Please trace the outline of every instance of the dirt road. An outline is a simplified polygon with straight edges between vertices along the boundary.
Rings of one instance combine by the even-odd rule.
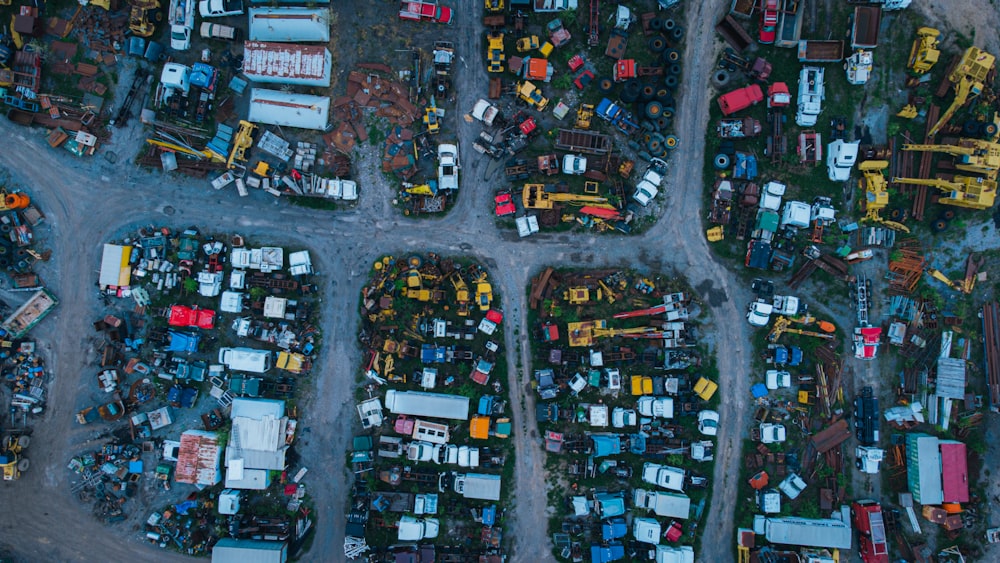
[[[42,137],[0,120],[0,133],[11,140],[0,154],[0,164],[15,171],[49,216],[56,269],[49,284],[62,300],[59,310],[32,334],[47,344],[54,377],[50,390],[50,408],[36,430],[32,470],[20,481],[0,488],[0,505],[20,508],[0,512],[0,537],[13,544],[17,557],[34,561],[86,561],[98,552],[106,560],[184,559],[140,544],[136,534],[104,528],[70,497],[67,458],[95,436],[92,429],[76,425],[73,415],[90,382],[80,374],[87,358],[89,323],[100,310],[92,284],[102,242],[138,225],[154,223],[178,226],[201,225],[285,244],[300,244],[312,249],[318,267],[330,282],[319,314],[328,342],[318,366],[317,389],[304,411],[302,453],[312,468],[341,468],[355,421],[350,393],[360,357],[356,346],[358,290],[371,262],[382,253],[405,253],[408,249],[472,255],[489,264],[511,319],[522,321],[507,325],[509,381],[513,389],[523,389],[530,371],[524,288],[536,272],[548,264],[624,265],[683,273],[700,292],[719,325],[733,328],[717,339],[723,404],[713,499],[706,525],[702,561],[731,560],[731,520],[736,487],[729,475],[735,475],[746,405],[748,337],[741,313],[748,296],[727,271],[711,258],[700,225],[701,166],[672,165],[664,218],[644,237],[632,239],[542,234],[525,241],[491,227],[487,202],[498,183],[488,171],[489,162],[470,149],[476,129],[464,123],[459,129],[463,161],[463,194],[455,211],[443,219],[414,221],[397,216],[388,206],[389,186],[362,185],[363,201],[359,209],[333,214],[288,207],[259,192],[241,200],[230,192],[214,192],[205,183],[155,175],[94,159],[87,162],[48,148]],[[519,402],[515,396],[513,414],[517,435],[516,502],[511,536],[515,538],[514,561],[542,561],[550,559],[542,453],[534,420],[533,396]],[[691,2],[688,17],[689,40],[677,127],[683,143],[673,162],[702,162],[703,134],[708,112],[704,88],[711,68],[712,26],[722,5],[711,7]],[[341,552],[347,475],[320,479],[318,470],[307,484],[315,498],[320,531],[308,560],[335,560]],[[486,85],[479,55],[478,8],[455,24],[466,27],[460,62],[476,88],[461,88],[457,106],[467,109]],[[371,182],[385,182],[379,174],[370,174]]]

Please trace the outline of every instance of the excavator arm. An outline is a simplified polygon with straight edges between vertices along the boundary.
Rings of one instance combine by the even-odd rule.
[[[973,85],[971,80],[966,77],[962,77],[955,85],[955,96],[951,104],[941,116],[938,121],[928,132],[928,136],[934,136],[947,123],[957,110],[967,102]]]

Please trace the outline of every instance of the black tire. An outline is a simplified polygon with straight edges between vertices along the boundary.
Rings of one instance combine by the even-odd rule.
[[[662,131],[667,129],[671,123],[671,119],[662,115],[656,120],[656,124],[658,129]]]
[[[662,109],[662,115],[667,118],[673,118],[675,114],[675,108],[672,106],[664,105]]]
[[[953,220],[955,218],[956,214],[954,210],[949,209],[942,211],[941,218],[947,221]]]
[[[7,234],[9,234],[12,230],[12,226],[9,224],[4,223],[6,224],[0,224],[0,233]]]
[[[679,83],[679,79],[677,75],[667,75],[664,80],[664,85],[669,88],[672,89],[676,88]]]
[[[640,83],[633,79],[626,82],[623,88],[621,96],[621,101],[624,103],[633,103],[637,101],[642,88]]]
[[[665,38],[659,37],[655,37],[649,40],[648,45],[649,50],[654,53],[659,53],[663,51],[667,47]]]
[[[645,84],[642,88],[640,94],[640,101],[647,102],[653,100],[655,96],[656,91],[656,87],[651,84]]]
[[[715,168],[719,170],[723,170],[728,169],[731,163],[731,158],[726,154],[720,153],[715,155],[713,159],[713,164]]]
[[[6,257],[0,257],[0,269],[6,269],[10,267],[11,265],[11,261]]]
[[[668,18],[664,18],[662,21],[662,29],[669,31],[675,29],[677,26],[676,22],[672,19]]]
[[[668,135],[665,139],[663,144],[668,150],[672,150],[676,149],[679,145],[679,138],[674,135]]]
[[[728,85],[731,79],[731,76],[729,72],[723,69],[720,69],[715,71],[712,75],[711,80],[712,84],[717,88],[722,88]]]
[[[938,219],[931,223],[931,228],[933,232],[938,233],[945,231],[948,227],[948,222],[942,219]]]
[[[684,35],[684,30],[682,26],[676,26],[671,32],[671,37],[676,41],[683,39]]]
[[[889,213],[890,220],[898,222],[903,219],[903,210],[899,208],[893,208]]]
[[[654,31],[660,31],[663,27],[663,21],[660,19],[652,19],[649,23],[650,29]]]
[[[662,114],[662,105],[657,101],[653,100],[648,102],[645,108],[644,112],[647,118],[655,120],[659,118]]]
[[[971,120],[964,123],[963,130],[964,135],[969,137],[978,135],[980,130],[979,123],[973,120]]]
[[[659,130],[658,126],[657,126],[656,122],[649,120],[644,120],[639,123],[642,130],[652,132],[658,132]]]
[[[997,124],[993,123],[984,123],[982,127],[982,135],[986,137],[995,137],[998,132],[998,128]]]
[[[20,270],[22,271],[27,269],[28,267],[28,262],[25,260],[20,260],[15,264],[15,268],[16,270]]]
[[[669,89],[664,86],[660,86],[656,92],[655,99],[663,104],[668,105],[673,105],[674,99],[672,94]]]
[[[668,66],[666,70],[668,74],[677,76],[681,74],[682,68],[679,63],[673,63]]]
[[[14,255],[18,258],[24,258],[28,256],[28,252],[24,249],[18,249],[15,253]]]
[[[652,153],[659,153],[662,149],[662,144],[659,138],[652,138],[647,144],[647,149]]]
[[[598,83],[598,88],[601,92],[606,93],[611,91],[614,87],[614,83],[612,79],[608,78],[602,78]]]
[[[672,49],[665,49],[662,54],[662,58],[664,62],[668,63],[672,63],[680,61],[681,54],[679,50],[671,48]]]
[[[642,136],[642,141],[643,143],[648,145],[648,144],[652,139],[653,137],[651,133],[647,133]]]

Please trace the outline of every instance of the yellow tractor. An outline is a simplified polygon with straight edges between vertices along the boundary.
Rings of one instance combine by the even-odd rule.
[[[517,90],[517,95],[519,99],[540,112],[545,111],[550,100],[544,96],[539,88],[529,81],[518,83]]]
[[[492,287],[488,281],[486,272],[482,272],[475,280],[476,286],[476,291],[475,300],[479,307],[480,311],[487,311],[490,309],[493,298]]]
[[[503,42],[504,34],[499,32],[491,32],[487,35],[488,53],[488,73],[498,73],[503,72],[503,62],[505,61],[504,44]]]
[[[940,52],[938,49],[938,38],[941,32],[936,29],[928,27],[920,27],[916,32],[917,38],[913,43],[907,67],[915,74],[923,74],[929,71],[939,60]]]
[[[494,13],[502,13],[504,10],[504,4],[503,0],[485,0],[485,8],[487,12]]]
[[[29,436],[25,435],[12,435],[7,436],[4,440],[0,452],[0,466],[3,472],[3,480],[8,481],[17,480],[29,468],[30,464],[29,460],[22,455],[23,450],[29,446],[30,442]]]
[[[859,187],[865,190],[865,210],[866,214],[862,221],[879,224],[891,229],[897,230],[905,233],[909,233],[909,228],[900,223],[882,218],[881,211],[887,207],[889,202],[888,183],[882,171],[889,167],[889,162],[869,160],[861,163],[858,168],[862,172],[863,178],[859,180]]]
[[[540,45],[540,41],[537,35],[530,35],[517,40],[516,45],[516,50],[520,53],[526,52],[534,49],[538,49]]]
[[[471,298],[469,288],[461,274],[457,270],[449,276],[449,280],[456,293],[456,302],[458,306],[457,314],[464,317],[469,315],[469,305]]]
[[[590,104],[581,104],[576,113],[576,118],[575,127],[578,129],[586,130],[590,128],[592,119],[594,115],[595,107]]]
[[[938,121],[928,132],[928,136],[933,136],[948,122],[955,112],[967,102],[970,97],[975,97],[981,94],[988,76],[995,66],[995,56],[975,47],[969,47],[963,54],[962,58],[947,77],[948,81],[954,85],[955,97],[951,104],[940,117]]]
[[[596,196],[592,196],[568,193],[552,193],[545,191],[545,184],[524,184],[522,196],[522,202],[525,209],[552,209],[556,202],[584,205],[610,210],[617,209],[612,205],[607,203],[607,198]]]
[[[151,37],[155,32],[155,28],[156,24],[162,21],[162,13],[159,0],[130,0],[129,23],[129,29],[135,36],[142,37]]]

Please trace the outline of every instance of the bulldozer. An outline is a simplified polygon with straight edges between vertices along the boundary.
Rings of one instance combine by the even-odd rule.
[[[129,29],[133,35],[140,37],[147,38],[151,36],[155,33],[156,24],[162,21],[163,16],[159,0],[130,0],[129,23]]]
[[[576,113],[575,128],[583,130],[587,130],[590,128],[592,119],[594,115],[595,107],[591,104],[581,104]]]
[[[1000,168],[1000,144],[976,139],[960,139],[954,144],[949,145],[933,144],[903,144],[902,151],[915,151],[938,152],[959,157],[954,164],[954,169],[986,175],[995,180],[997,173]]]
[[[937,201],[942,204],[971,209],[980,210],[989,209],[993,206],[996,195],[997,184],[996,180],[977,177],[957,175],[949,178],[940,177],[929,179],[895,177],[891,180],[895,183],[901,183],[930,186],[938,189],[945,194]]]
[[[957,110],[965,104],[971,97],[975,97],[982,93],[987,76],[993,69],[995,65],[995,56],[973,46],[967,49],[958,63],[946,78],[952,83],[955,92],[955,96],[951,104],[940,117],[938,121],[928,132],[928,136],[933,136],[947,123]]]
[[[882,171],[890,166],[888,161],[869,160],[861,163],[858,168],[863,173],[863,178],[859,180],[859,187],[865,190],[865,208],[866,214],[862,221],[879,224],[888,228],[906,233],[910,232],[909,228],[900,223],[882,218],[881,211],[887,207],[889,202],[889,195],[887,189],[888,183]]]
[[[546,191],[544,184],[524,184],[522,196],[522,202],[525,209],[552,209],[556,202],[582,205],[611,210],[617,209],[612,205],[607,203],[607,198],[596,196],[592,196],[567,193],[551,193]]]
[[[919,75],[928,72],[939,60],[940,52],[938,49],[938,38],[940,35],[940,31],[936,29],[928,27],[919,27],[916,33],[917,37],[913,43],[908,61],[907,66],[913,73]]]
[[[456,293],[457,314],[464,317],[469,315],[469,304],[471,300],[471,296],[468,286],[460,274],[456,269],[448,278]]]
[[[26,471],[30,465],[29,460],[22,455],[23,451],[29,446],[30,442],[29,436],[24,434],[19,435],[11,434],[4,438],[2,445],[0,445],[0,466],[3,472],[3,479],[6,481],[11,481],[19,479],[22,473]]]
[[[769,342],[776,342],[782,334],[787,333],[813,337],[828,340],[834,340],[835,336],[831,334],[835,329],[833,324],[823,321],[818,325],[823,332],[810,331],[791,327],[792,320],[784,316],[780,316],[775,319],[773,327],[767,337]]]

